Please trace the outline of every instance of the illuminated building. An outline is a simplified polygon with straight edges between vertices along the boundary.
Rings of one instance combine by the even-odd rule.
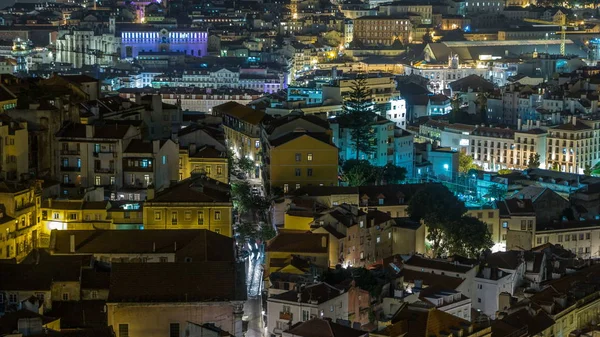
[[[230,196],[230,186],[218,181],[202,175],[195,175],[172,185],[168,188],[158,192],[153,196],[149,189],[148,197],[143,207],[144,221],[144,230],[161,229],[206,229],[229,237],[233,236],[232,225],[232,210],[233,206]]]
[[[19,262],[30,253],[32,249],[40,247],[40,245],[47,245],[49,240],[49,229],[39,222],[39,208],[41,200],[41,188],[35,183],[30,184],[12,183],[0,182],[0,183],[0,213],[0,259],[15,259]]]
[[[120,52],[121,58],[136,58],[140,52],[177,52],[192,56],[197,56],[199,57],[207,55],[207,32],[198,30],[189,30],[177,29],[171,32],[165,28],[158,30],[151,27],[146,27],[142,30],[123,30],[120,32],[121,42]]]
[[[565,172],[582,174],[586,166],[593,167],[600,159],[600,151],[599,147],[600,137],[600,120],[578,119],[573,115],[568,122],[558,126],[549,130],[547,153],[547,168],[557,167],[560,172]]]

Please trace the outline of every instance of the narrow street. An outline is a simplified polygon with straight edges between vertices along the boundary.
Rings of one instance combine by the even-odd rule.
[[[246,337],[262,337],[264,331],[262,319],[262,306],[261,302],[262,280],[263,273],[262,266],[264,255],[261,248],[253,243],[250,255],[246,261],[246,278],[248,295],[248,299],[245,304],[244,309],[244,321],[248,322]]]

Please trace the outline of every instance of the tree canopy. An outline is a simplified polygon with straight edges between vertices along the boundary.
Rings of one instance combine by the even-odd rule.
[[[438,256],[447,252],[449,235],[452,228],[452,223],[460,220],[463,215],[467,210],[463,202],[457,199],[451,191],[441,184],[428,184],[411,197],[409,203],[407,210],[411,218],[416,221],[423,220],[428,227],[428,233],[427,238],[430,243],[434,256]]]
[[[535,169],[535,168],[539,168],[540,164],[540,155],[537,153],[531,153],[529,157],[528,164],[528,168]]]
[[[445,234],[447,242],[447,250],[449,254],[456,254],[469,257],[477,257],[483,250],[491,248],[493,246],[493,242],[487,224],[476,218],[469,216],[463,216],[457,221],[452,222],[448,224],[448,228]]]
[[[481,167],[473,163],[473,158],[465,153],[461,152],[459,152],[459,166],[458,170],[460,174],[465,174],[469,173],[470,170],[475,169],[481,169]]]
[[[382,167],[375,167],[366,160],[358,160],[352,159],[344,162],[342,166],[342,179],[350,186],[357,186],[387,184],[397,184],[406,179],[407,170],[403,167],[400,167],[389,163]]]
[[[346,116],[347,126],[350,130],[350,136],[356,155],[355,159],[359,160],[361,153],[367,156],[375,151],[374,134],[371,126],[376,115],[374,111],[374,103],[371,96],[371,92],[366,83],[366,79],[360,77],[352,82],[351,90],[344,102],[341,116]]]

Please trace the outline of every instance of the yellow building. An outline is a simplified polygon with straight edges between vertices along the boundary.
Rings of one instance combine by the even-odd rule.
[[[230,186],[216,180],[200,175],[194,175],[158,193],[154,196],[149,193],[148,200],[144,203],[143,210],[144,217],[143,221],[145,229],[206,229],[230,237],[232,236],[232,203],[230,197]]]
[[[292,267],[294,258],[304,260],[310,260],[314,266],[325,268],[329,267],[329,238],[328,234],[322,234],[299,231],[281,231],[278,235],[267,243],[266,252],[266,260],[265,265],[267,269],[267,276],[276,271],[288,270]]]
[[[44,238],[49,238],[49,232],[44,232],[40,225],[39,214],[36,206],[40,205],[40,186],[36,182],[29,185],[25,185],[17,183],[0,182],[0,205],[1,209],[0,224],[0,259],[15,259],[19,261],[25,257],[33,249],[37,247],[42,243]]]
[[[246,157],[255,162],[256,166],[256,170],[250,176],[256,178],[260,177],[260,161],[261,159],[259,154],[261,149],[260,132],[260,123],[266,114],[262,111],[255,110],[250,107],[232,101],[213,107],[213,114],[223,117],[223,127],[227,146],[234,154],[238,158]]]
[[[265,154],[264,179],[269,188],[282,188],[284,193],[307,185],[322,186],[338,186],[338,149],[331,142],[331,136],[325,133],[292,132],[272,140],[267,144]]]
[[[195,147],[180,148],[179,153],[179,179],[181,180],[189,178],[194,173],[206,174],[210,178],[214,179],[226,184],[229,183],[228,170],[228,159],[226,153],[218,150],[214,147],[208,146],[204,146],[196,151]]]
[[[112,221],[108,215],[108,210],[111,206],[108,201],[61,200],[46,199],[41,205],[41,223],[44,230],[49,236],[50,230],[84,230],[107,229],[112,229]]]

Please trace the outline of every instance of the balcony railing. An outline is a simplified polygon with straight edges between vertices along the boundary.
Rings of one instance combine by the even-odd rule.
[[[115,169],[113,168],[95,168],[94,171],[96,173],[114,173]]]
[[[138,166],[134,166],[124,165],[123,170],[124,171],[143,172],[153,172],[153,167],[151,166],[144,167]]]
[[[61,166],[60,169],[61,171],[70,172],[80,172],[81,170],[81,168],[76,166]]]
[[[78,155],[80,154],[80,150],[63,150],[65,149],[61,150],[60,154],[63,155]]]
[[[284,320],[293,320],[293,314],[289,312],[280,312],[280,314],[279,319]]]

